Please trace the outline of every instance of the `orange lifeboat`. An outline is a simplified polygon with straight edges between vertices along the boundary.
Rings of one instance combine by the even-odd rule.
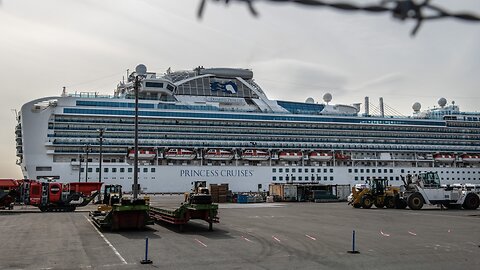
[[[349,155],[345,155],[341,153],[335,153],[335,159],[338,160],[350,160],[351,157]]]
[[[254,161],[264,161],[269,159],[270,158],[270,154],[268,151],[253,149],[248,149],[244,151],[243,150],[242,156],[241,154],[242,159]]]
[[[168,149],[165,153],[164,151],[164,156],[166,159],[177,160],[191,160],[195,158],[196,156],[195,152],[191,150],[186,149],[172,148],[173,149]]]
[[[310,160],[317,161],[328,161],[333,159],[333,153],[331,152],[321,152],[313,151],[315,152],[311,152],[309,155]]]
[[[434,160],[438,162],[450,163],[454,161],[455,161],[455,156],[454,154],[442,153],[438,153],[433,155]]]
[[[283,151],[279,153],[279,159],[290,161],[298,161],[302,159],[303,155],[304,154],[300,151]]]
[[[233,159],[234,155],[232,151],[221,149],[210,149],[205,153],[204,158],[210,160],[229,160]]]
[[[463,162],[470,163],[476,163],[480,162],[480,154],[463,154],[461,157]]]
[[[153,149],[139,149],[138,152],[138,159],[151,159],[155,158],[156,154],[155,150]],[[130,159],[134,159],[135,154],[135,150],[134,149],[130,149],[132,150],[129,150],[128,156]]]

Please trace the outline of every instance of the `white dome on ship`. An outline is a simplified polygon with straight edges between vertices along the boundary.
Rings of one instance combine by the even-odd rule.
[[[420,111],[421,107],[421,104],[419,102],[415,102],[412,106],[412,109],[416,112]]]
[[[327,103],[329,103],[332,99],[332,95],[329,93],[327,93],[323,95],[323,100]]]
[[[438,101],[438,105],[443,108],[447,103],[447,100],[446,99],[442,97],[442,99],[441,97]]]
[[[312,97],[308,97],[305,102],[306,103],[312,104],[315,103],[314,99]]]

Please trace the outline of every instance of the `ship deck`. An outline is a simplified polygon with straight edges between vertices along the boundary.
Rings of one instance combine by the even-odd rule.
[[[384,268],[393,269],[454,269],[469,268],[480,263],[478,253],[480,242],[480,233],[478,226],[480,211],[443,210],[431,207],[420,211],[385,209],[355,209],[344,203],[277,203],[273,204],[220,204],[220,223],[209,233],[207,223],[194,221],[185,226],[185,232],[179,233],[177,227],[154,225],[144,231],[100,232],[88,221],[88,208],[71,213],[41,213],[32,207],[15,211],[0,210],[0,227],[3,231],[0,235],[0,269],[131,269],[140,267],[170,269],[372,269]],[[150,196],[155,205],[174,205],[183,201],[183,195]],[[149,238],[150,247],[149,257],[154,263],[150,266],[139,266],[144,254],[145,237]],[[356,230],[356,248],[361,254],[350,254],[346,252],[352,249],[352,230]]]

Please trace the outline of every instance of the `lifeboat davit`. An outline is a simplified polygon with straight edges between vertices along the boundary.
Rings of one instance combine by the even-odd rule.
[[[303,155],[304,154],[300,151],[283,151],[279,153],[279,159],[290,161],[298,161],[302,159]]]
[[[191,150],[186,149],[182,149],[172,148],[173,149],[168,149],[165,153],[164,151],[164,156],[166,159],[177,160],[191,160],[195,158],[196,156],[195,152]]]
[[[434,154],[433,157],[435,161],[440,162],[450,163],[454,161],[455,161],[455,155],[453,154],[437,153],[438,154]]]
[[[156,154],[155,150],[151,149],[139,149],[138,152],[138,159],[151,159],[155,158]],[[135,151],[134,149],[130,149],[129,152],[128,156],[130,159],[134,159],[135,155]]]
[[[232,151],[221,149],[210,149],[204,154],[204,158],[210,160],[229,160],[233,159],[234,155]]]
[[[243,150],[242,156],[241,154],[242,159],[254,161],[264,161],[269,159],[270,158],[270,154],[268,151],[253,149],[248,149],[244,151]]]
[[[333,159],[333,153],[331,152],[320,152],[314,151],[309,154],[309,159],[315,161],[328,161]]]
[[[461,156],[463,162],[470,163],[476,163],[480,162],[480,154],[465,154]]]

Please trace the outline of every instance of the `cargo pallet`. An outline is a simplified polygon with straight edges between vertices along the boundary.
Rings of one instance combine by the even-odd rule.
[[[183,231],[184,225],[188,223],[189,220],[194,219],[200,219],[205,221],[209,223],[209,231],[213,231],[213,223],[219,223],[218,210],[218,204],[183,204],[177,208],[168,208],[154,207],[150,206],[149,216],[153,220],[159,222],[164,222],[180,226],[180,231]]]

